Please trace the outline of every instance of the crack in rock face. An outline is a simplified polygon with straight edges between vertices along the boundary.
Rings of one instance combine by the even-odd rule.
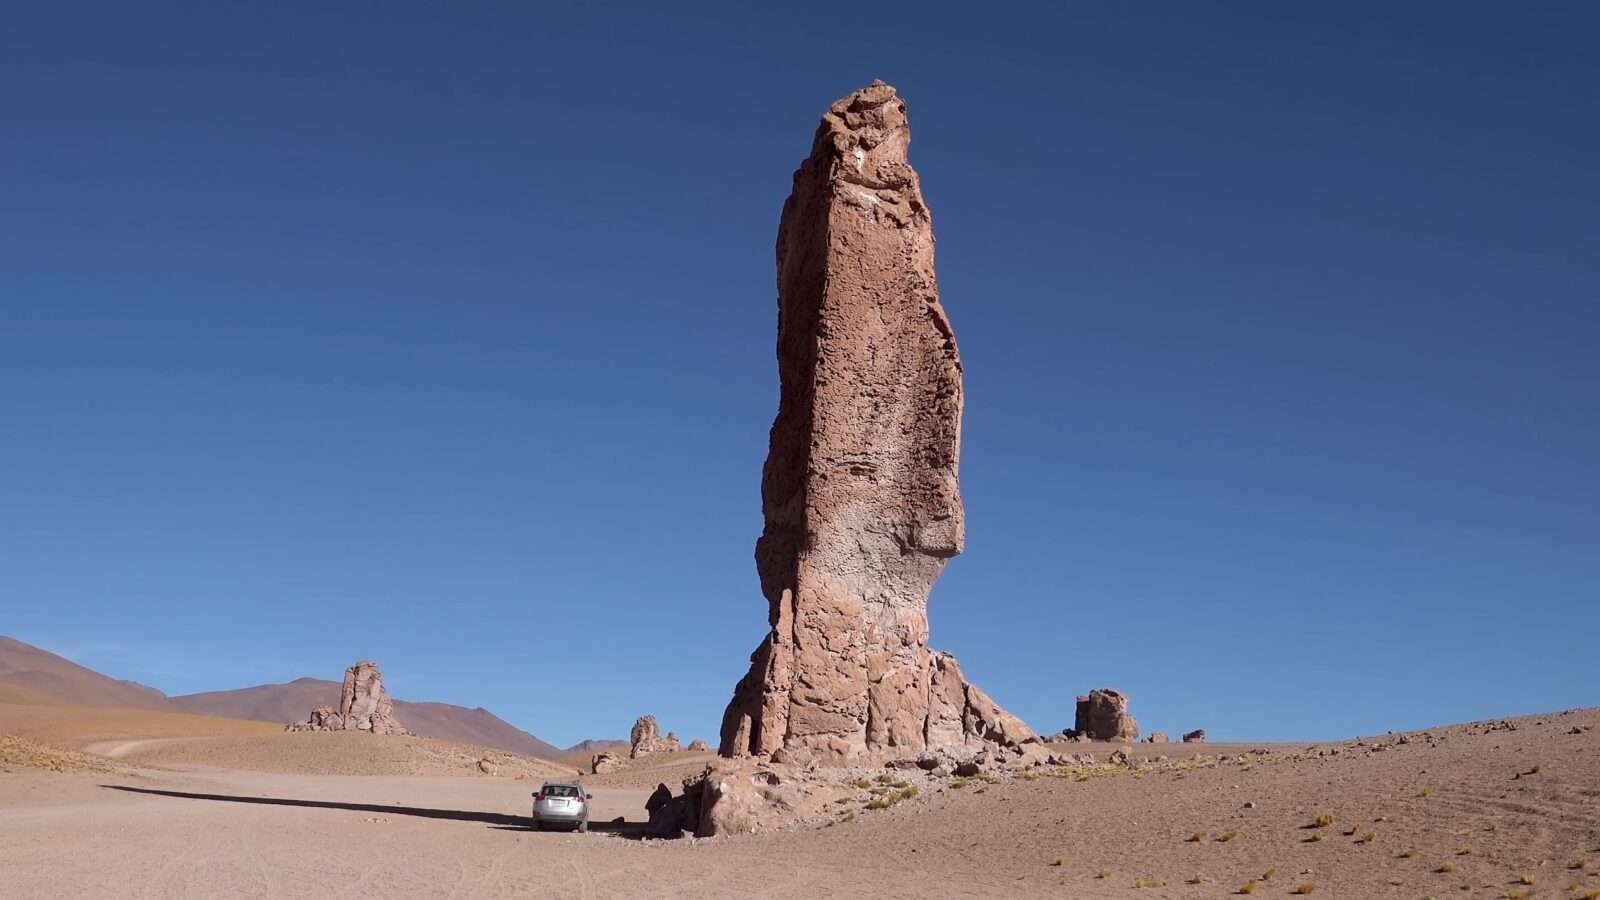
[[[936,286],[932,221],[907,155],[910,139],[905,104],[892,86],[876,82],[834,103],[821,121],[810,155],[795,173],[792,192],[784,206],[777,240],[779,405],[761,482],[765,523],[755,554],[771,627],[724,715],[720,751],[725,756],[758,756],[836,764],[936,752],[970,755],[995,745],[1011,746],[1034,735],[963,679],[953,658],[928,649],[927,598],[944,565],[964,547],[965,520],[957,479],[963,399],[961,360]]]

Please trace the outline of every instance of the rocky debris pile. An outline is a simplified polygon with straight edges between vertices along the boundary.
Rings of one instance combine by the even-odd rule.
[[[669,731],[665,737],[660,736],[659,726],[654,715],[648,714],[636,720],[630,732],[630,757],[635,758],[652,753],[673,752],[683,749],[676,735]]]
[[[1196,729],[1196,730],[1183,734],[1182,741],[1186,743],[1203,743],[1206,739],[1206,734],[1204,729]]]
[[[687,834],[699,837],[754,833],[821,817],[834,801],[857,792],[838,775],[814,769],[808,770],[749,759],[719,760],[710,764],[704,770],[682,780],[682,792],[675,797],[668,785],[660,784],[645,803],[649,821],[646,831],[652,837],[675,838]]]
[[[1094,740],[1132,741],[1139,737],[1139,730],[1136,719],[1128,712],[1129,701],[1127,696],[1119,691],[1107,688],[1092,690],[1088,695],[1077,697],[1074,732],[1078,735]]]
[[[707,752],[711,749],[704,739],[695,739],[689,743],[686,749],[692,752]]]
[[[601,752],[594,755],[591,760],[591,773],[596,775],[603,774],[623,768],[626,764],[622,758],[610,752]]]
[[[962,363],[935,281],[932,221],[906,153],[910,138],[905,105],[892,86],[876,82],[834,103],[825,115],[783,210],[777,242],[779,407],[761,480],[765,525],[754,554],[772,626],[724,713],[719,751],[725,757],[758,757],[786,763],[839,765],[939,751],[968,756],[991,744],[1013,745],[1034,734],[964,679],[953,658],[928,649],[927,595],[947,562],[964,548],[964,513],[957,480],[963,398]]]
[[[306,722],[289,724],[287,731],[362,731],[382,735],[407,735],[411,733],[394,717],[393,704],[384,684],[378,664],[374,661],[364,659],[346,670],[342,688],[339,708],[321,707],[314,709]]]

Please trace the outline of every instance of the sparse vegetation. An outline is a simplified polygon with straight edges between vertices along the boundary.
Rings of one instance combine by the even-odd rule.
[[[1269,868],[1259,876],[1259,880],[1264,881],[1270,880],[1276,875],[1276,868]]]
[[[1195,885],[1211,883],[1212,879],[1204,873],[1197,873],[1186,881],[1187,884]]]
[[[1414,848],[1408,848],[1397,855],[1400,858],[1409,859],[1419,857],[1419,851]]]
[[[1164,886],[1164,883],[1154,878],[1139,877],[1135,879],[1134,888],[1152,888]]]
[[[1230,842],[1236,839],[1240,834],[1236,831],[1228,831],[1216,837],[1216,842]]]
[[[1392,886],[1404,886],[1405,882],[1404,878],[1392,877],[1387,882]]]
[[[1434,790],[1430,787],[1423,787],[1419,794],[1419,797],[1424,798],[1428,798],[1432,796]]]
[[[1308,895],[1313,893],[1315,889],[1315,885],[1311,883],[1303,883],[1296,886],[1290,893],[1296,895]]]
[[[1093,877],[1098,880],[1102,880],[1109,879],[1112,874],[1111,870],[1102,867],[1101,869],[1097,870]]]
[[[1253,879],[1246,882],[1236,893],[1243,895],[1253,895],[1256,891],[1258,882]]]
[[[1536,884],[1536,880],[1532,874],[1520,874],[1514,882],[1514,883],[1523,885],[1532,886]]]
[[[1324,841],[1324,832],[1320,831],[1316,831],[1302,841],[1305,843],[1316,843]]]
[[[1436,873],[1445,874],[1451,873],[1455,871],[1455,867],[1453,862],[1447,860],[1434,870]]]
[[[1457,856],[1472,856],[1477,855],[1477,851],[1473,848],[1469,846],[1461,847],[1457,852]]]
[[[1318,815],[1308,827],[1315,828],[1326,828],[1334,824],[1335,820],[1335,816],[1330,812],[1323,812]]]
[[[1206,841],[1209,833],[1202,831],[1192,833],[1186,840],[1186,842],[1195,843],[1200,843]]]
[[[890,808],[900,802],[914,798],[919,795],[919,789],[914,786],[907,786],[899,790],[890,792],[877,797],[866,804],[864,808],[870,810],[878,810]]]
[[[1355,842],[1357,844],[1364,845],[1372,842],[1375,838],[1375,832],[1368,831],[1358,837]]]

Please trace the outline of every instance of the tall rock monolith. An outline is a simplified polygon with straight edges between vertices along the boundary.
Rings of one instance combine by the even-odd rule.
[[[396,734],[405,735],[410,733],[394,716],[393,703],[385,687],[377,662],[363,659],[347,669],[341,688],[340,704],[337,711],[330,707],[323,707],[313,710],[307,722],[291,724],[288,728],[294,731],[364,731],[381,735]]]
[[[929,650],[928,594],[949,559],[964,549],[964,514],[957,480],[963,395],[961,359],[935,282],[932,222],[907,154],[910,136],[904,103],[892,86],[876,82],[834,103],[823,119],[783,209],[777,242],[779,403],[761,483],[765,526],[755,553],[771,627],[724,715],[720,751],[725,756],[772,756],[831,764],[939,751],[962,753],[1033,737],[1032,732],[965,681],[953,658]]]

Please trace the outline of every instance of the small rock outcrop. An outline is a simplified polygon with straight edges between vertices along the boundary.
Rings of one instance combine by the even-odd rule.
[[[966,524],[957,478],[963,398],[962,366],[953,331],[936,288],[932,220],[907,156],[910,134],[904,103],[892,86],[878,81],[834,103],[825,115],[783,210],[777,242],[779,405],[761,481],[765,526],[754,553],[771,626],[723,715],[720,754],[829,766],[918,756],[926,751],[971,756],[986,746],[1010,746],[1034,734],[963,678],[953,658],[929,649],[928,596],[948,560],[963,551]]]
[[[705,752],[711,749],[705,740],[700,739],[696,739],[688,743],[687,750],[694,752]]]
[[[1164,732],[1156,732],[1146,737],[1146,742],[1154,744],[1163,744],[1171,742],[1168,734]]]
[[[1086,696],[1077,698],[1075,724],[1074,729],[1078,734],[1094,740],[1116,740],[1129,741],[1138,739],[1139,731],[1136,719],[1128,712],[1128,697],[1121,692],[1113,689],[1095,689]]]
[[[339,708],[320,707],[312,711],[307,722],[290,724],[287,731],[362,731],[382,735],[407,735],[411,733],[394,717],[393,703],[386,689],[377,662],[365,659],[348,668],[343,681]]]
[[[1182,741],[1188,743],[1203,743],[1206,739],[1206,732],[1202,728],[1183,734]]]
[[[623,768],[626,764],[618,755],[608,752],[601,752],[593,756],[591,760],[591,773],[596,775],[603,774]]]
[[[675,734],[669,731],[665,737],[660,736],[658,723],[654,715],[649,714],[637,719],[630,733],[630,757],[635,758],[652,753],[677,751],[681,749],[680,741]]]

